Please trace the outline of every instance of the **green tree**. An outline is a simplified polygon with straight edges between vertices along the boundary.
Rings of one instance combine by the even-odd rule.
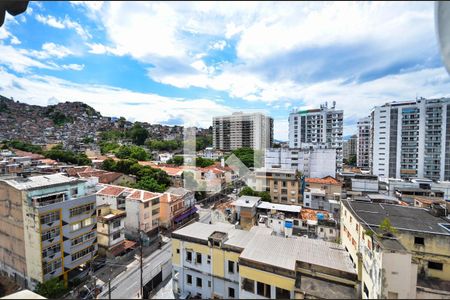
[[[108,158],[102,162],[102,169],[109,171],[116,171],[117,167],[116,163],[112,158]]]
[[[120,173],[130,174],[131,167],[138,162],[134,159],[122,159],[116,162],[116,172],[122,172]]]
[[[392,225],[389,219],[388,218],[384,218],[380,224],[379,229],[384,233],[389,233],[393,234],[397,233],[397,229],[394,227]]]
[[[147,176],[142,178],[133,186],[136,188],[145,190],[153,192],[164,192],[166,188],[166,186],[162,184],[159,184],[157,180],[151,177]]]
[[[100,137],[102,141],[116,141],[120,139],[124,138],[124,135],[121,131],[117,130],[107,130],[109,131],[105,131],[101,132]]]
[[[357,156],[355,155],[351,155],[348,160],[348,165],[352,166],[356,166],[356,164]]]
[[[146,151],[141,147],[133,145],[129,146],[125,145],[127,146],[122,146],[115,150],[115,154],[117,158],[124,159],[130,158],[142,161],[148,160],[148,155]]]
[[[150,150],[167,151],[172,151],[177,150],[182,148],[182,142],[178,140],[171,140],[167,141],[159,140],[151,140],[147,142],[147,145]]]
[[[35,290],[36,293],[41,295],[47,298],[54,299],[59,298],[65,294],[68,291],[65,287],[63,281],[62,281],[57,277],[54,278],[49,280],[43,283],[38,283]]]
[[[242,189],[239,194],[239,196],[256,196],[255,193],[255,191],[251,188],[247,186],[243,188]]]
[[[261,155],[260,151],[255,153],[255,152],[252,148],[244,147],[232,151],[232,155],[233,154],[242,161],[243,164],[249,168],[254,167],[260,167],[258,165],[258,164],[255,166],[255,163],[254,158],[256,157],[258,162]],[[227,156],[226,159],[228,158]]]
[[[184,161],[184,158],[181,156],[174,156],[174,157],[168,160],[167,163],[169,164],[173,164],[179,166],[183,165]]]
[[[239,194],[239,196],[250,196],[261,197],[261,199],[262,201],[271,202],[272,200],[269,192],[265,191],[259,191],[261,192],[255,191],[251,188],[247,186],[243,188]]]
[[[144,128],[143,128],[141,124],[136,122],[133,126],[128,132],[127,134],[132,140],[134,144],[139,145],[144,145],[145,142],[149,135],[148,131]]]
[[[94,141],[94,139],[90,137],[87,137],[83,138],[82,142],[86,144],[93,143]]]
[[[272,202],[272,200],[269,192],[265,191],[261,191],[263,192],[259,192],[259,196],[260,196],[262,201],[271,202]]]
[[[203,157],[197,157],[196,160],[196,166],[203,167],[203,168],[206,167],[213,165],[215,162],[214,160],[202,158]]]
[[[212,145],[212,136],[210,133],[209,135],[203,136],[197,136],[196,139],[196,149],[197,151],[204,150],[205,148],[213,146]]]

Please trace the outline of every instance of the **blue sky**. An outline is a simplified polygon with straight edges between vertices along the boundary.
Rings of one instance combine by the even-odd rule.
[[[154,2],[31,2],[26,13],[14,17],[8,16],[0,32],[0,94],[32,104],[44,105],[67,101],[83,101],[108,116],[123,116],[131,120],[176,125],[210,126],[213,116],[239,111],[263,111],[275,119],[275,139],[287,140],[287,117],[292,108],[316,108],[322,103],[336,101],[338,109],[344,109],[344,135],[353,134],[357,119],[369,114],[372,107],[390,101],[412,100],[416,97],[441,97],[450,95],[450,78],[444,69],[438,49],[434,25],[434,4],[417,2],[317,3],[250,2],[246,3]]]

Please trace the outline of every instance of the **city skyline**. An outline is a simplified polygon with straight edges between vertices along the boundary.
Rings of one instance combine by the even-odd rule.
[[[336,101],[336,108],[344,110],[344,136],[356,133],[356,120],[369,115],[372,107],[392,101],[412,100],[418,97],[432,98],[449,96],[450,80],[440,58],[434,26],[434,3],[293,3],[288,5],[283,3],[138,3],[30,2],[27,12],[14,18],[8,15],[0,31],[0,49],[5,55],[0,56],[0,94],[29,104],[45,105],[68,101],[83,101],[107,116],[123,116],[131,120],[174,125],[189,123],[204,127],[212,126],[212,117],[229,114],[236,111],[261,112],[274,118],[274,139],[288,140],[288,113],[294,108],[318,108],[321,103]]]

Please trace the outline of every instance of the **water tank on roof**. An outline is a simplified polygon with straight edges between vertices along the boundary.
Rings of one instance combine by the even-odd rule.
[[[325,218],[323,213],[317,213],[317,215],[316,215],[318,220],[324,220],[324,218]]]

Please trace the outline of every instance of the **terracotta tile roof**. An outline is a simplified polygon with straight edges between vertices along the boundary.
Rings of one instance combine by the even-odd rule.
[[[117,186],[107,186],[96,193],[98,194],[97,195],[115,196],[119,196],[122,192],[126,190],[128,188]]]
[[[94,171],[84,172],[78,173],[79,176],[84,178],[89,177],[98,177],[99,179],[99,183],[109,184],[112,183],[120,177],[124,175],[123,173],[114,172],[110,172],[101,170],[96,170]]]
[[[300,211],[300,216],[302,220],[317,220],[317,213],[321,213],[324,214],[325,218],[329,218],[329,214],[327,211],[323,210],[315,210],[306,208],[302,208],[301,213]]]
[[[79,167],[73,167],[65,169],[65,172],[70,176],[78,176],[78,173],[83,172],[90,170],[92,170],[92,168],[88,166],[83,166]]]
[[[306,178],[306,183],[310,183],[325,184],[337,185],[341,185],[341,183],[336,179],[330,176],[326,176],[328,177],[320,178]]]
[[[31,157],[31,159],[36,160],[40,159],[44,159],[45,157],[43,155],[37,154],[30,152],[20,150],[16,149],[13,149],[13,153],[14,152],[16,156],[23,157]]]
[[[416,200],[422,203],[423,204],[430,205],[436,203],[445,203],[445,201],[443,198],[439,197],[434,197],[418,196],[414,196],[414,200]]]
[[[52,159],[40,159],[39,161],[40,163],[48,165],[57,164],[57,161]]]
[[[156,197],[160,196],[162,195],[158,193],[154,193],[142,190],[135,190],[126,198],[129,199],[144,201],[150,200]]]

